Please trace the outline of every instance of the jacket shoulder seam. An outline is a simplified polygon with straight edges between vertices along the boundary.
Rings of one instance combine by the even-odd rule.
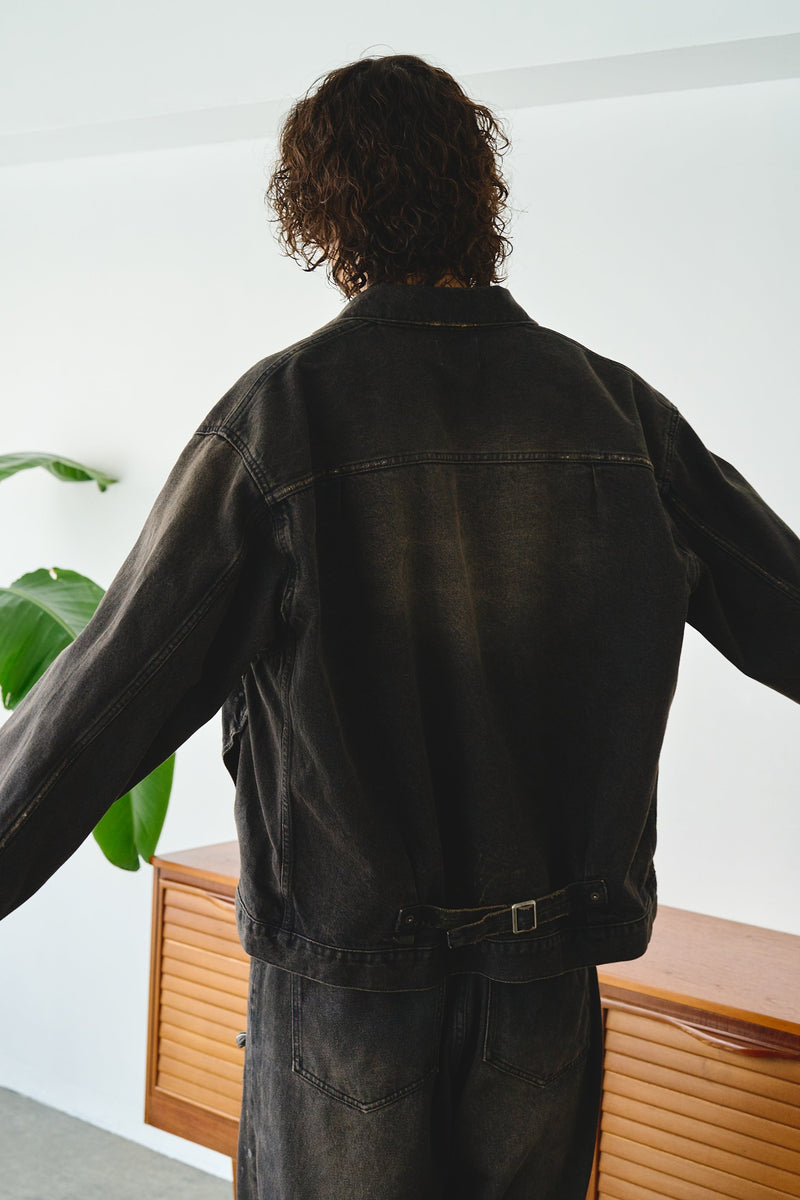
[[[631,367],[627,364],[592,349],[561,331],[555,330],[539,325],[539,329],[552,335],[556,338],[566,342],[580,350],[589,358],[603,362],[620,369],[630,378],[640,384],[658,404],[672,414],[676,414],[680,412],[671,400],[660,392]]]
[[[215,432],[230,425],[240,416],[241,412],[252,400],[257,391],[269,378],[274,373],[286,363],[310,347],[334,337],[351,333],[360,319],[354,318],[351,326],[338,318],[334,318],[321,328],[268,357],[264,367],[244,393],[234,404],[226,416],[223,424],[213,426],[201,425],[197,433]]]
[[[197,435],[205,437],[210,436],[217,437],[222,441],[226,442],[238,456],[246,472],[257,489],[260,496],[268,505],[270,501],[270,484],[259,462],[251,452],[246,442],[233,430],[224,425],[217,426],[205,425],[197,429]]]
[[[661,489],[666,492],[670,489],[672,473],[677,443],[677,434],[680,417],[680,413],[676,406],[670,406],[672,410],[670,424],[667,431],[664,461],[664,467],[663,478],[660,484]]]

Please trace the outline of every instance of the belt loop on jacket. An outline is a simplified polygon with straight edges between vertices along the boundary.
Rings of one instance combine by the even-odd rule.
[[[606,883],[602,878],[577,882],[538,898],[468,909],[447,909],[439,906],[422,904],[407,906],[399,910],[395,924],[395,941],[412,944],[417,933],[426,928],[445,930],[447,943],[450,948],[471,944],[493,935],[529,933],[580,908],[599,908],[608,903]]]

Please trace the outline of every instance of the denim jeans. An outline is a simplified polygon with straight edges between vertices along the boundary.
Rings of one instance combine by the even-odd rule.
[[[519,983],[498,982],[476,973],[455,974],[432,988],[403,991],[372,991],[327,985],[252,957],[237,1176],[238,1200],[498,1200],[586,1200],[599,1114],[602,1066],[602,1021],[596,968],[590,965],[558,976]]]

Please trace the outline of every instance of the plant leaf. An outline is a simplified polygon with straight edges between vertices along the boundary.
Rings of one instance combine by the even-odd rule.
[[[88,622],[104,594],[103,589],[87,577],[72,571],[52,568],[38,570],[20,577],[7,588],[0,588],[0,686],[4,706],[10,710],[18,704],[61,651],[72,641]]]
[[[139,870],[140,858],[147,862],[155,851],[167,810],[173,777],[175,758],[173,754],[130,791],[114,802],[94,828],[93,834],[104,855],[113,864],[126,870]]]
[[[104,594],[101,587],[80,573],[52,567],[38,570],[20,577],[7,588],[0,588],[0,686],[5,707],[14,708],[33,686],[62,650],[73,641],[90,620]],[[116,866],[129,870],[139,870],[140,856],[147,862],[155,851],[165,818],[171,790],[175,758],[173,754],[127,793],[114,802],[94,828],[93,833],[105,856]]]
[[[37,467],[42,467],[60,480],[71,482],[94,481],[102,493],[109,485],[117,482],[116,478],[78,463],[65,457],[42,452],[19,452],[0,456],[0,481],[22,470]]]

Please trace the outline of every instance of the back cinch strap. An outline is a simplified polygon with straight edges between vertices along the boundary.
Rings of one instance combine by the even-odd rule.
[[[608,903],[606,883],[602,878],[574,883],[541,897],[479,908],[451,909],[422,904],[407,906],[399,910],[395,925],[395,940],[412,944],[416,934],[427,928],[443,930],[447,932],[447,944],[451,948],[474,943],[493,935],[508,933],[527,933],[564,916],[577,909],[600,908]]]

